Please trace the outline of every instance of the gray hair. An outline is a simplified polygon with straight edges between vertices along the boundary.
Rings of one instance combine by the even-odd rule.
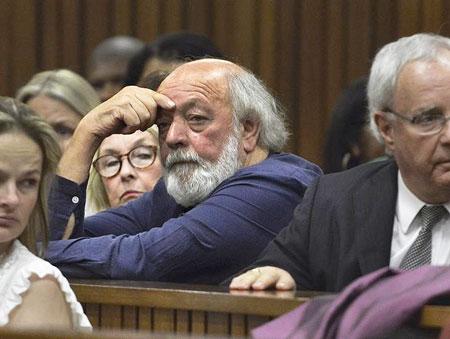
[[[138,52],[145,46],[144,42],[134,37],[121,35],[108,38],[99,43],[95,48],[91,55],[88,63],[90,68],[94,68],[96,63],[114,61],[123,61],[127,62]]]
[[[16,98],[22,102],[26,103],[33,98],[39,95],[45,95],[61,102],[65,104],[82,116],[86,114],[100,103],[99,97],[94,89],[86,80],[76,73],[66,69],[58,69],[37,73],[28,83],[18,90]]]
[[[375,112],[384,111],[392,108],[394,92],[398,77],[404,66],[409,63],[420,60],[431,61],[442,61],[442,50],[450,50],[450,39],[439,35],[427,33],[420,33],[409,37],[405,37],[384,46],[376,55],[372,65],[368,85],[368,98],[370,117],[370,126],[373,133],[379,141],[383,141],[374,120],[374,116]]]
[[[244,72],[239,72],[230,74],[229,89],[229,95],[235,118],[239,121],[243,121],[248,119],[260,122],[261,128],[258,145],[271,151],[280,152],[285,145],[289,136],[286,124],[285,113],[277,101],[269,92],[263,83],[251,73],[245,70]]]

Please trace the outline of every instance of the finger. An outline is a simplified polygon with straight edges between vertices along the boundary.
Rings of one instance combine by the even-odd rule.
[[[138,117],[140,122],[138,128],[142,130],[146,129],[152,125],[154,120],[152,117],[154,116],[142,102],[136,98],[132,98],[135,100],[130,100],[129,105],[130,105],[130,109],[134,111]],[[154,105],[156,108],[156,103]]]
[[[138,88],[135,95],[141,101],[148,107],[149,111],[153,111],[156,112],[155,102],[158,107],[165,109],[170,110],[175,108],[175,103],[168,97],[160,93],[152,91],[152,90],[144,88]]]
[[[231,282],[229,287],[230,289],[247,290],[251,289],[252,284],[257,280],[258,275],[257,275],[251,270],[239,276],[234,278]]]
[[[296,288],[296,284],[294,279],[292,277],[288,272],[283,271],[280,273],[280,277],[275,286],[277,290],[293,290]]]
[[[276,285],[280,277],[279,274],[280,273],[276,270],[273,269],[269,270],[261,270],[261,273],[254,283],[252,284],[252,288],[255,290],[263,290],[267,289]]]
[[[113,116],[116,121],[117,129],[112,130],[113,133],[121,133],[128,134],[132,133],[138,129],[140,125],[141,121],[138,115],[134,110],[130,104],[128,104],[124,107],[117,107],[113,112]]]

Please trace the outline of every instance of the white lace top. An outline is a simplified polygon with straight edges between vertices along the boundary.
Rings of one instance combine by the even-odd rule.
[[[0,260],[0,326],[6,325],[9,321],[9,315],[13,309],[22,303],[22,295],[30,288],[30,277],[33,273],[40,278],[50,275],[58,281],[59,285],[72,312],[72,321],[74,329],[92,329],[91,325],[69,284],[67,280],[58,269],[42,259],[33,254],[17,240],[15,240],[7,256]]]

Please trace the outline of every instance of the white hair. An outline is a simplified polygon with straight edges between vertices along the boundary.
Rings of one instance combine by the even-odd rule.
[[[261,128],[258,145],[271,151],[280,152],[285,145],[289,135],[285,122],[285,114],[283,110],[261,81],[256,78],[253,74],[247,71],[233,73],[229,75],[229,96],[235,119],[241,122],[247,120],[255,120],[260,122]]]
[[[427,33],[420,33],[409,37],[405,37],[384,46],[376,55],[372,65],[367,89],[370,117],[370,126],[373,133],[379,141],[383,141],[374,120],[374,112],[385,111],[392,108],[394,92],[398,77],[404,66],[409,63],[420,60],[431,61],[442,61],[442,50],[450,50],[450,39],[439,35]]]
[[[204,200],[213,192],[216,187],[228,178],[235,174],[242,166],[239,156],[240,131],[234,127],[217,161],[211,161],[203,159],[194,150],[187,148],[178,148],[168,155],[164,165],[165,170],[164,179],[167,191],[175,200],[179,204],[186,207],[193,206]]]

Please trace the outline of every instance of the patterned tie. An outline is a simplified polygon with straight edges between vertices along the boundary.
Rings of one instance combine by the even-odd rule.
[[[431,206],[424,206],[419,213],[420,213],[423,225],[417,237],[407,252],[400,265],[400,269],[409,270],[424,265],[431,264],[431,251],[432,229],[436,223],[440,221],[448,212],[442,205],[433,205]]]

